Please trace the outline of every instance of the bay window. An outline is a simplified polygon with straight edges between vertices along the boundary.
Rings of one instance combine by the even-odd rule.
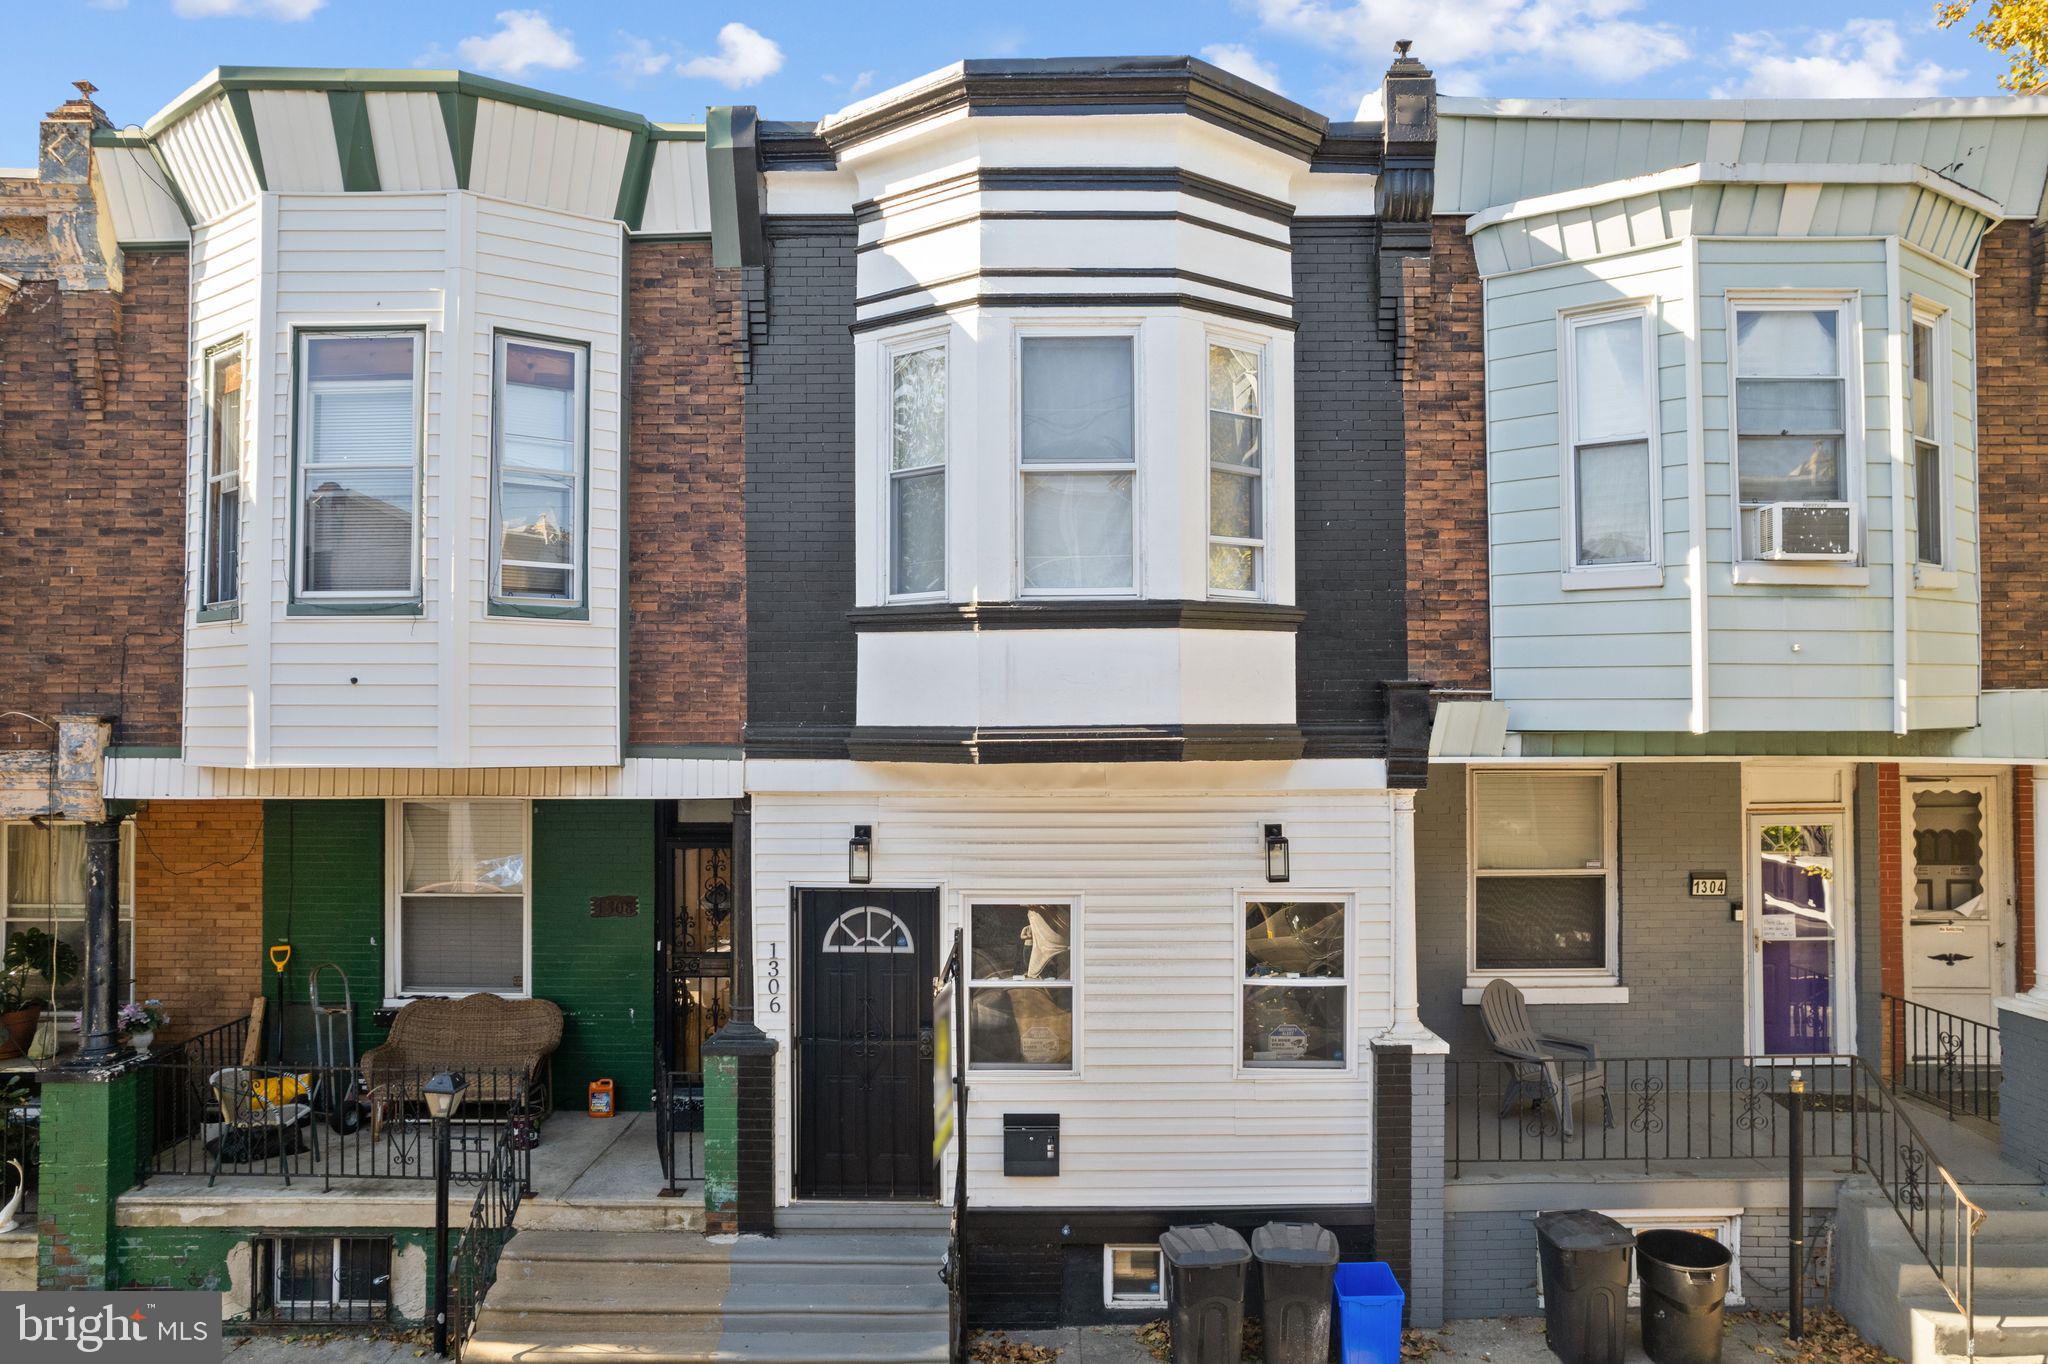
[[[1209,476],[1209,530],[1206,582],[1211,593],[1228,596],[1255,596],[1262,590],[1265,531],[1264,467],[1266,458],[1263,408],[1261,402],[1261,353],[1255,350],[1211,342],[1207,352],[1207,409]]]
[[[975,1069],[1070,1071],[1074,1065],[1075,983],[1073,949],[1076,906],[1071,902],[968,902],[969,1017],[968,1064]]]
[[[1567,469],[1568,565],[1576,570],[1656,563],[1656,414],[1651,315],[1644,307],[1565,318]]]
[[[4,856],[0,856],[0,960],[7,971],[23,973],[26,1001],[43,1003],[54,1012],[73,1016],[81,1009],[90,962],[86,926],[86,850],[83,824],[13,822],[0,825]],[[119,885],[119,918],[116,935],[115,996],[118,1001],[130,998],[134,958],[134,824],[126,821],[121,826]]]
[[[200,606],[203,610],[227,606],[238,600],[241,520],[240,478],[244,424],[244,349],[239,341],[210,350],[206,358],[207,407],[204,428],[204,460],[203,551]]]
[[[1941,317],[1915,313],[1910,330],[1909,363],[1910,375],[1909,396],[1915,502],[1916,560],[1921,565],[1936,568],[1948,567],[1949,480],[1944,418],[1949,397],[1940,341],[1945,328]]]
[[[583,486],[587,473],[587,347],[502,335],[496,338],[493,495],[496,522],[492,545],[493,597],[495,601],[575,604],[581,600]]]
[[[1756,557],[1763,532],[1757,510],[1773,503],[1848,503],[1850,496],[1848,457],[1850,408],[1844,356],[1850,318],[1846,302],[1823,303],[1743,301],[1734,310],[1734,415],[1743,558]]]
[[[890,356],[890,412],[887,517],[889,595],[895,598],[943,594],[945,588],[946,524],[947,352],[942,342],[899,351]]]
[[[1242,905],[1241,1060],[1246,1068],[1342,1068],[1348,1061],[1349,1001],[1348,903],[1340,900],[1316,901],[1250,900]]]
[[[529,805],[519,800],[405,800],[392,803],[390,836],[393,922],[386,936],[392,945],[391,977],[394,995],[492,993],[523,996],[529,988]]]
[[[1605,769],[1525,770],[1473,770],[1469,783],[1468,984],[1482,985],[1496,977],[1552,983],[1613,984],[1616,908],[1614,881],[1613,776]]]
[[[1128,335],[1028,335],[1019,340],[1020,401],[1019,582],[1024,594],[1080,596],[1129,593],[1135,589],[1136,447],[1134,338]]]
[[[306,332],[298,336],[298,596],[317,599],[406,599],[419,591],[419,490],[421,446],[422,337],[416,332]]]

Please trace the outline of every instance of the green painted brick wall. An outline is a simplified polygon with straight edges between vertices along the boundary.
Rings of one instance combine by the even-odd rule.
[[[588,1082],[601,1077],[615,1080],[620,1110],[643,1110],[650,1106],[652,1084],[654,931],[656,922],[655,807],[651,802],[542,802],[533,807],[533,993],[556,1002],[565,1013],[564,1039],[553,1066],[557,1109],[572,1110],[585,1106]],[[638,898],[639,914],[631,918],[591,918],[591,898],[627,894]]]
[[[120,1287],[227,1292],[231,1286],[230,1254],[239,1246],[277,1233],[261,1228],[121,1227],[114,1233],[115,1281]],[[432,1231],[414,1228],[326,1227],[295,1229],[289,1234],[308,1236],[391,1236],[395,1256],[408,1246],[420,1246],[431,1259]],[[414,1320],[399,1315],[398,1324],[416,1324],[426,1318]],[[427,1301],[432,1302],[432,1287],[429,1283]]]
[[[264,878],[264,948],[289,940],[294,950],[283,979],[287,1001],[305,1002],[310,973],[321,962],[334,961],[346,972],[357,1007],[357,1053],[382,1040],[383,1031],[371,1022],[384,997],[383,973],[385,805],[377,800],[267,801],[265,809]],[[275,1000],[277,982],[266,960],[264,974],[266,997]]]
[[[76,1079],[45,1083],[42,1095],[38,1228],[38,1281],[45,1288],[102,1288],[111,1280],[116,1262],[111,1246],[115,1199],[134,1184],[142,1122],[148,1119],[141,1100],[144,1076],[132,1071],[106,1079]]]

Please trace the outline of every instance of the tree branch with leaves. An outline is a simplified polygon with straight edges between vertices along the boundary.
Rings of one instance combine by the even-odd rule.
[[[2001,87],[2016,92],[2031,93],[2048,84],[2048,0],[1987,0],[1983,15],[1970,30],[1973,37],[2009,61],[2009,69],[1997,78]],[[1977,0],[1937,0],[1936,9],[1937,26],[1948,29],[1962,23],[1977,8]]]

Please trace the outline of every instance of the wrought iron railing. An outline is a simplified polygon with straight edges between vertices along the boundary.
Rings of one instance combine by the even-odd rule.
[[[1861,1057],[1840,1054],[1803,1057],[1627,1057],[1530,1061],[1454,1058],[1447,1063],[1447,1155],[1454,1175],[1473,1164],[1607,1162],[1789,1161],[1795,1104],[1789,1090],[1795,1070],[1806,1082],[1797,1104],[1804,1156],[1865,1171],[1884,1194],[1974,1336],[1975,1241],[1987,1215],[1943,1164],[1876,1070]]]
[[[23,1198],[16,1212],[25,1218],[37,1208],[41,1108],[40,1085],[32,1075],[0,1075],[0,1208],[5,1208],[19,1190]]]
[[[460,1358],[473,1336],[481,1306],[495,1279],[501,1252],[514,1234],[514,1219],[529,1184],[528,1144],[522,1143],[519,1126],[509,1126],[500,1130],[490,1149],[466,1227],[448,1265],[436,1267],[436,1272],[449,1274],[448,1311],[448,1336],[450,1357]]]
[[[1998,1121],[2001,1062],[1999,1031],[1995,1026],[1886,993],[1881,998],[1889,1076],[1901,1093],[1943,1109],[1951,1119],[1961,1114]]]
[[[704,1087],[702,1074],[668,1071],[658,1054],[655,1060],[654,1114],[657,1146],[667,1194],[680,1195],[686,1192],[687,1186],[698,1179],[697,1150],[699,1137],[704,1129]]]
[[[337,1180],[432,1180],[436,1173],[436,1147],[422,1092],[436,1070],[424,1068],[241,1064],[248,1023],[243,1019],[154,1054],[146,1065],[153,1104],[153,1139],[140,1154],[138,1178],[205,1175],[210,1183],[224,1177],[314,1180],[327,1189]],[[521,1181],[527,1181],[546,1090],[544,1078],[518,1066],[464,1069],[464,1105],[452,1128],[450,1178],[471,1183],[484,1176],[499,1138],[510,1132]]]

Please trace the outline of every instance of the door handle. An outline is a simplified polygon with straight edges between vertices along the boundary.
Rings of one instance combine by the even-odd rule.
[[[920,1027],[917,1037],[918,1056],[922,1059],[929,1059],[933,1057],[935,1049],[935,1039],[934,1030],[931,1026]]]

